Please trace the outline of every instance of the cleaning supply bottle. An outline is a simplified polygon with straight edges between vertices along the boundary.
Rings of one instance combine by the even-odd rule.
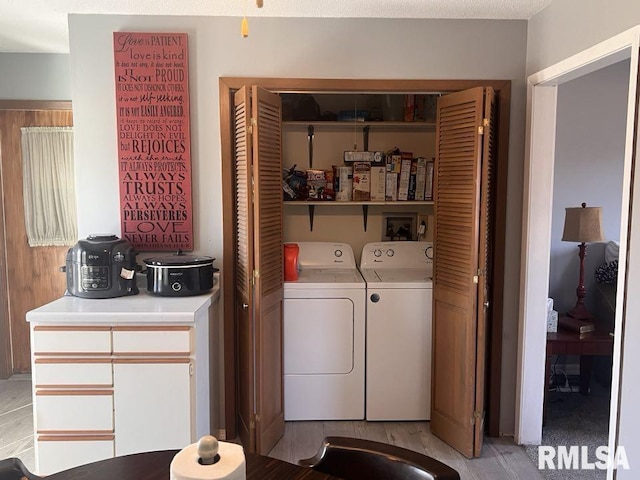
[[[296,281],[298,278],[298,265],[299,245],[294,243],[285,243],[284,246],[284,281]]]

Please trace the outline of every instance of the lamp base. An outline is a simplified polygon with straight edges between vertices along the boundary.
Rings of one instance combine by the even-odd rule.
[[[566,315],[579,320],[586,320],[593,321],[594,319],[593,315],[591,315],[584,305],[584,303],[578,302],[573,309],[567,312]]]

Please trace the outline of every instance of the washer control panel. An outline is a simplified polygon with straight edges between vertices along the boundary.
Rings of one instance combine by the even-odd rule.
[[[432,242],[405,241],[403,242],[379,242],[366,244],[363,248],[360,264],[360,268],[421,268],[432,269],[434,255],[434,251]]]

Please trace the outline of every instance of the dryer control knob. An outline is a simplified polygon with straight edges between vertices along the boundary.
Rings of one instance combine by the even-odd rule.
[[[387,256],[392,257],[393,257],[395,253],[393,249],[388,249],[386,253],[387,253]]]
[[[429,259],[433,259],[433,248],[432,246],[428,246],[425,250],[425,256]]]
[[[343,253],[340,249],[336,249],[334,252],[335,257],[336,257],[340,258],[343,254]]]
[[[380,299],[380,298],[379,294],[375,293],[371,295],[370,298],[373,303],[377,303]]]
[[[374,252],[374,256],[376,257],[380,257],[382,255],[382,251],[380,249],[376,249]]]

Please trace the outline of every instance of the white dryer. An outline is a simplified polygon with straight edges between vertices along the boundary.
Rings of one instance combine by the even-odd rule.
[[[357,268],[351,246],[344,243],[320,242],[298,242],[298,281],[284,282],[284,382],[285,420],[333,420],[364,419],[365,345],[365,303],[366,285]]]
[[[372,243],[365,245],[362,252],[360,270],[367,284],[366,385],[366,420],[429,420],[431,404],[432,301],[432,280],[433,248],[430,242],[405,241]]]

